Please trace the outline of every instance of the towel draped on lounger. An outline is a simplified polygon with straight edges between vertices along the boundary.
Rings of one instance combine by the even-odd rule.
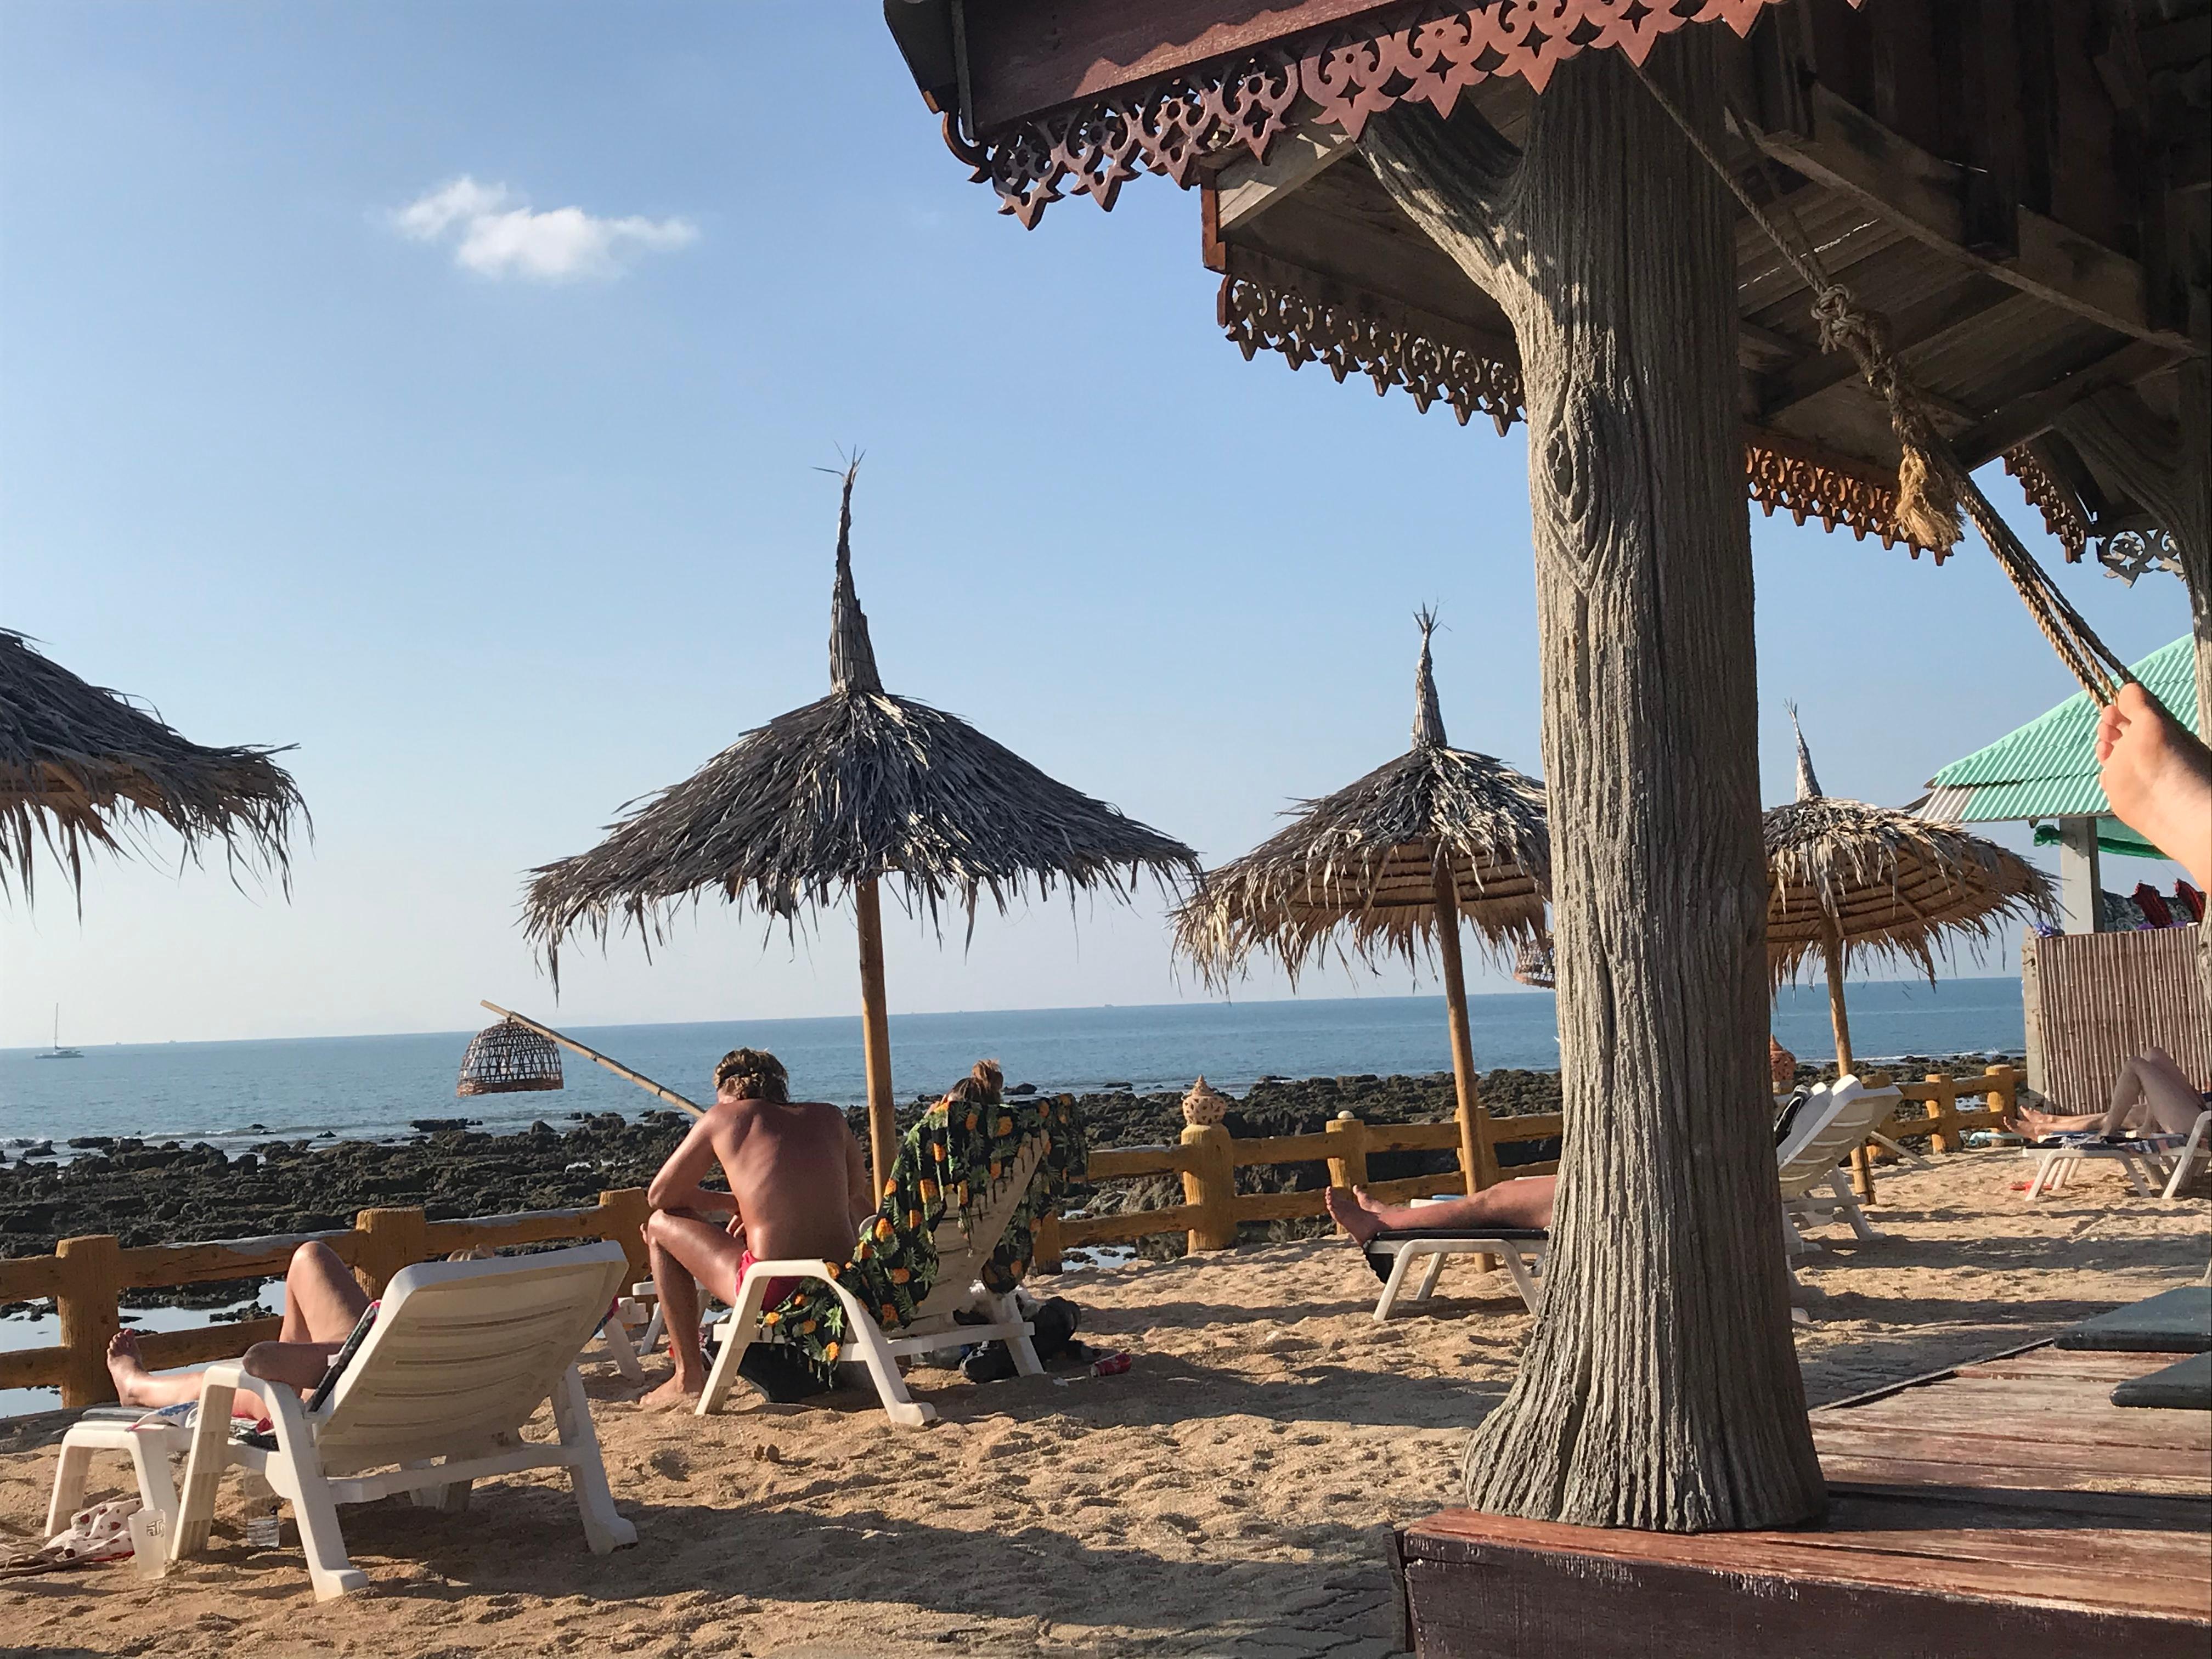
[[[943,1102],[933,1107],[903,1136],[884,1190],[882,1206],[859,1230],[851,1257],[831,1269],[841,1285],[875,1314],[885,1331],[906,1325],[936,1283],[939,1267],[934,1231],[948,1214],[964,1215],[982,1203],[991,1186],[1032,1136],[1044,1137],[1043,1153],[1028,1192],[979,1275],[985,1288],[1002,1294],[1013,1289],[1028,1272],[1034,1251],[1033,1228],[1038,1218],[1052,1211],[1070,1182],[1082,1180],[1087,1167],[1087,1142],[1079,1115],[1056,1097],[1039,1096],[985,1106],[961,1105],[951,1117]],[[824,1382],[830,1382],[846,1340],[844,1305],[825,1284],[804,1279],[794,1291],[762,1316],[761,1324],[794,1346]]]

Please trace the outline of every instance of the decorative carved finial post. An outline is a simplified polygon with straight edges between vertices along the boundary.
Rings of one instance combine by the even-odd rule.
[[[1446,747],[1447,737],[1433,678],[1430,640],[1437,624],[1437,614],[1432,608],[1424,607],[1416,612],[1416,620],[1421,630],[1421,645],[1417,667],[1416,692],[1416,714],[1412,737],[1417,746]]]
[[[1182,1098],[1182,1109],[1188,1125],[1202,1127],[1218,1125],[1224,1121],[1231,1103],[1229,1098],[1212,1088],[1201,1074]]]
[[[848,465],[843,474],[833,599],[832,630],[830,643],[832,689],[846,694],[881,693],[883,688],[875,661],[865,614],[858,601],[850,564],[851,498],[859,461],[857,455]]]
[[[1801,802],[1821,798],[1822,793],[1814,774],[1807,743],[1799,723],[1796,705],[1792,702],[1787,707],[1796,736],[1796,799]]]

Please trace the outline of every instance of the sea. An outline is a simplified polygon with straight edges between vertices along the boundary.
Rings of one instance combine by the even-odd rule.
[[[14,1158],[42,1141],[66,1159],[70,1138],[127,1136],[242,1150],[269,1138],[397,1139],[419,1118],[465,1118],[492,1132],[519,1130],[542,1118],[557,1128],[571,1113],[640,1115],[661,1104],[638,1086],[565,1051],[563,1091],[456,1098],[457,1074],[471,1032],[95,1046],[75,1060],[40,1059],[36,1049],[0,1050],[0,1149]],[[1370,997],[891,1016],[894,1087],[900,1099],[937,1094],[985,1055],[1000,1059],[1008,1079],[1049,1092],[1183,1089],[1200,1075],[1234,1096],[1263,1077],[1424,1074],[1450,1067],[1441,997]],[[712,1097],[712,1066],[730,1048],[768,1048],[787,1064],[795,1093],[846,1105],[866,1098],[859,1018],[824,1018],[564,1028],[566,1034],[702,1104]],[[1855,982],[1848,989],[1855,1051],[1863,1067],[1895,1055],[2020,1053],[2026,1031],[2018,978]],[[1553,994],[1531,991],[1469,998],[1473,1046],[1479,1067],[1558,1068],[1559,1054]],[[1773,1031],[1802,1060],[1816,1062],[1833,1056],[1826,987],[1787,986],[1774,1004]]]
[[[455,1084],[470,1031],[90,1047],[77,1059],[41,1059],[34,1049],[0,1050],[0,1152],[18,1162],[26,1150],[50,1143],[58,1162],[76,1155],[70,1139],[101,1136],[209,1144],[234,1153],[269,1139],[403,1139],[419,1118],[465,1118],[495,1133],[609,1110],[634,1117],[662,1104],[635,1085],[565,1051],[562,1091],[456,1098]],[[1009,1080],[1053,1092],[1182,1090],[1198,1076],[1235,1095],[1263,1078],[1442,1073],[1450,1062],[1441,997],[1375,997],[892,1016],[893,1085],[902,1098],[939,1091],[984,1055],[999,1058]],[[796,1091],[845,1105],[866,1098],[859,1018],[826,1018],[563,1028],[566,1034],[701,1103],[710,1098],[713,1063],[734,1046],[768,1048],[786,1062]],[[2017,977],[1859,982],[1848,989],[1855,1050],[1867,1066],[1894,1055],[2014,1054],[2025,1047],[2021,987]],[[1553,994],[1531,991],[1469,998],[1473,1047],[1481,1068],[1557,1069],[1560,1060]],[[1774,1004],[1773,1030],[1805,1061],[1833,1057],[1826,987],[1785,987]],[[44,1346],[58,1340],[57,1316],[44,1305],[0,1317],[0,1350]],[[154,1307],[125,1310],[125,1322],[143,1332],[203,1325],[210,1310]],[[54,1389],[0,1389],[0,1419],[58,1406]],[[272,1281],[258,1295],[261,1310],[281,1310],[282,1284]]]

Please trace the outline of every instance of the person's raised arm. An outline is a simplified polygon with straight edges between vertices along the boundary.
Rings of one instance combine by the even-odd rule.
[[[873,1194],[873,1183],[866,1158],[856,1136],[848,1131],[845,1138],[848,1199],[852,1226],[856,1233],[860,1223],[875,1212],[879,1205]]]
[[[2174,720],[2139,684],[2122,685],[2115,702],[2101,713],[2095,750],[2102,783],[2113,812],[2187,871],[2200,887],[2212,886],[2212,750]]]
[[[699,1183],[718,1162],[717,1132],[731,1126],[734,1113],[729,1103],[719,1103],[702,1115],[656,1175],[647,1189],[647,1200],[656,1210],[686,1211],[711,1214],[735,1214],[738,1206],[731,1193],[705,1188]]]

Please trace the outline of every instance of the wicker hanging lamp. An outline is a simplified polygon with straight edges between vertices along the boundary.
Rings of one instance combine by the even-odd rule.
[[[461,1097],[511,1092],[557,1091],[565,1087],[559,1050],[551,1041],[509,1018],[486,1028],[471,1040],[461,1065],[456,1093]]]

